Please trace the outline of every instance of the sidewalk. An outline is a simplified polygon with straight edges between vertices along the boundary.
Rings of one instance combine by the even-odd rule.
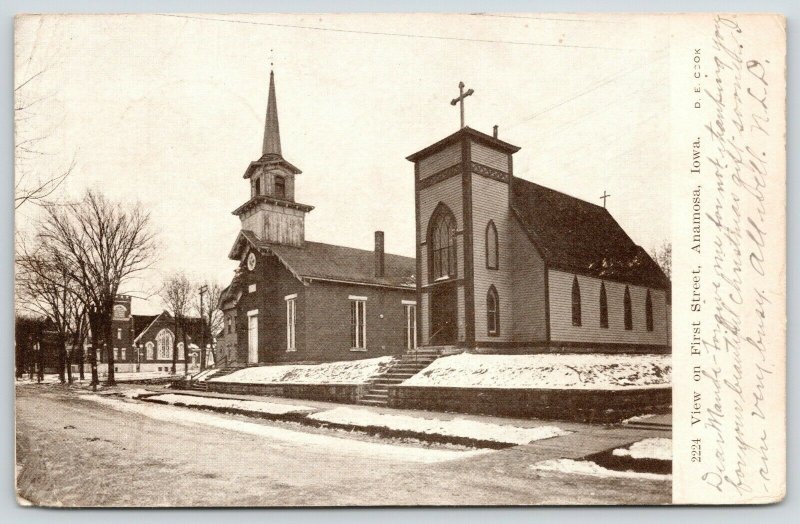
[[[520,446],[529,451],[537,461],[552,458],[579,458],[614,447],[626,446],[646,438],[670,437],[665,425],[670,416],[649,417],[645,420],[659,424],[645,425],[618,425],[610,426],[571,422],[497,417],[493,416],[411,410],[276,397],[228,394],[212,392],[172,390],[155,386],[144,387],[156,394],[171,394],[202,398],[216,398],[264,403],[297,408],[295,412],[304,411],[304,423],[311,425],[324,425],[375,430],[377,424],[386,423],[389,435],[407,433],[412,437],[414,432],[409,430],[409,424],[415,423],[431,433],[424,433],[427,438],[442,438],[455,442],[461,439],[465,442],[491,444],[491,442]],[[500,438],[492,437],[484,437],[487,429],[499,430],[503,433],[514,433]],[[538,435],[540,440],[534,439],[529,443],[522,443],[526,435]],[[452,433],[454,426],[461,437]],[[470,422],[474,423],[474,431],[470,431]]]

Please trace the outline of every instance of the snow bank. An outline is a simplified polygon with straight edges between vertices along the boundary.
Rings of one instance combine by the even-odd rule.
[[[311,365],[294,364],[290,365],[278,365],[251,367],[236,371],[226,376],[208,379],[209,382],[218,382],[260,384],[363,384],[374,375],[384,372],[393,359],[390,355],[376,358],[351,361],[342,361]]]
[[[517,445],[554,437],[566,435],[570,433],[554,426],[544,426],[529,428],[480,422],[464,419],[441,420],[402,415],[376,413],[368,410],[343,407],[308,415],[308,418],[324,422],[361,427],[381,427],[393,430],[472,439],[513,444]]]
[[[282,415],[290,413],[301,413],[312,412],[316,409],[307,406],[272,403],[268,402],[218,398],[168,393],[151,396],[147,400],[154,400],[173,405],[180,403],[180,404],[191,407],[225,409],[235,409],[254,413],[276,415]]]
[[[291,453],[293,447],[307,451],[311,446],[324,453],[367,457],[371,461],[387,461],[433,463],[460,459],[482,455],[491,452],[487,450],[454,450],[427,448],[421,448],[357,440],[307,432],[235,419],[200,411],[181,410],[174,407],[149,403],[135,403],[119,399],[87,394],[82,398],[122,412],[144,416],[167,423],[198,427],[227,430],[285,443],[285,453]]]
[[[483,355],[463,353],[438,359],[419,373],[401,384],[404,386],[449,387],[480,388],[571,389],[605,390],[668,387],[671,381],[671,357],[667,355],[554,354],[516,355]]]
[[[157,393],[146,389],[138,388],[134,389],[129,389],[118,392],[118,396],[119,395],[125,398],[134,399],[138,398],[141,396],[146,396],[153,395]]]
[[[633,444],[627,448],[622,448],[614,449],[612,453],[615,456],[630,457],[634,459],[652,459],[672,461],[672,440],[668,438],[648,438]]]
[[[621,478],[651,480],[672,480],[671,474],[663,474],[639,472],[610,470],[590,461],[581,461],[569,459],[551,459],[534,464],[530,467],[536,471],[554,472],[563,473],[584,475],[605,478]]]

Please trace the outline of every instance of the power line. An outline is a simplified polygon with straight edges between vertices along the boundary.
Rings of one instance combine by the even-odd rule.
[[[371,31],[361,30],[342,29],[318,26],[288,24],[265,22],[198,16],[161,13],[159,16],[207,21],[286,28],[321,31],[328,32],[358,34],[374,36],[382,36],[452,41],[501,44],[510,45],[520,45],[540,47],[546,47],[627,51],[649,51],[644,49],[562,44],[543,43],[520,41],[485,39],[404,33]]]

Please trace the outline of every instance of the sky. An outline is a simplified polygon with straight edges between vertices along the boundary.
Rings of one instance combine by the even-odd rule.
[[[36,136],[38,153],[15,160],[38,173],[56,172],[74,162],[75,168],[53,198],[74,200],[91,187],[122,203],[139,203],[149,211],[160,245],[153,269],[124,289],[141,298],[150,295],[164,276],[181,269],[194,278],[228,283],[237,264],[226,257],[239,230],[239,219],[230,213],[249,198],[249,184],[242,177],[249,162],[260,157],[270,67],[275,73],[283,156],[303,171],[296,179],[296,200],[316,207],[306,218],[306,238],[311,240],[372,250],[374,230],[385,230],[387,252],[414,256],[413,165],[404,158],[459,129],[458,108],[450,105],[462,80],[475,93],[466,100],[466,125],[489,134],[497,124],[500,138],[522,148],[514,157],[514,175],[601,205],[601,194],[609,193],[608,209],[636,243],[648,250],[670,238],[668,32],[665,18],[616,15],[191,15],[59,15],[18,17],[15,34],[15,86],[42,71],[17,92],[18,100],[36,101],[15,124],[17,141]],[[33,232],[41,211],[27,204],[17,211],[16,226],[19,232]],[[134,313],[153,313],[163,308],[156,296],[134,301]]]

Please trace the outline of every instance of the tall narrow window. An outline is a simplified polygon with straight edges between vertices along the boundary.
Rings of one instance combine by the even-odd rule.
[[[286,182],[284,176],[275,176],[275,198],[286,199]]]
[[[296,349],[296,303],[296,295],[291,295],[286,297],[286,325],[287,347],[287,351],[295,351]]]
[[[126,361],[126,348],[121,348],[121,352],[120,359],[124,361],[125,359]]]
[[[157,355],[158,359],[163,360],[167,360],[172,358],[172,347],[174,339],[173,333],[167,329],[163,329],[156,335]]]
[[[351,297],[351,349],[356,350],[366,350],[365,340],[366,326],[366,318],[365,313],[366,299],[361,297]]]
[[[489,221],[486,228],[485,240],[486,260],[486,267],[489,269],[498,269],[499,265],[499,255],[498,236],[496,227],[493,221]]]
[[[608,306],[606,290],[603,282],[601,282],[600,295],[599,312],[600,310],[600,328],[609,328],[608,317]]]
[[[148,341],[145,346],[146,348],[146,360],[153,360],[154,358],[154,344],[152,341]]]
[[[261,194],[261,182],[260,178],[256,178],[255,180],[254,187],[254,195],[252,196],[257,196]]]
[[[118,340],[122,338],[122,330],[123,329],[119,328],[117,330],[117,338]]]
[[[632,313],[632,307],[630,293],[628,286],[626,286],[624,293],[624,330],[633,330]]]
[[[646,319],[646,327],[647,331],[654,331],[653,312],[653,308],[650,290],[648,288],[646,295],[645,307]]]
[[[417,346],[417,336],[416,313],[416,303],[404,303],[405,321],[405,345],[406,349],[415,349]]]
[[[431,255],[429,259],[430,266],[429,270],[431,280],[443,280],[456,275],[456,240],[455,236],[456,226],[453,214],[444,204],[439,204],[431,218],[428,236],[429,251]]]
[[[499,335],[500,326],[499,325],[499,297],[496,288],[492,284],[487,293],[486,305],[487,315],[487,329],[488,335],[493,336]]]
[[[580,289],[577,277],[574,277],[572,288],[572,326],[581,326],[582,322],[581,300],[581,296]]]
[[[179,342],[177,346],[178,348],[178,360],[182,361],[185,360],[185,350],[183,342]]]

